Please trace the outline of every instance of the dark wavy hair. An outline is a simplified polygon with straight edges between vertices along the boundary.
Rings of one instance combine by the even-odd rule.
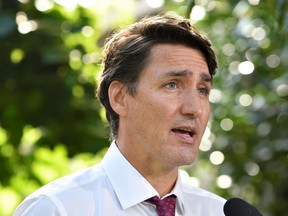
[[[157,44],[181,44],[198,50],[202,52],[206,59],[211,77],[216,74],[217,64],[216,57],[214,51],[212,50],[210,41],[193,27],[190,20],[180,17],[172,16],[159,15],[151,17],[146,17],[135,23],[114,33],[107,41],[104,47],[103,54],[102,69],[96,92],[98,98],[106,110],[106,116],[111,128],[111,139],[116,139],[119,125],[119,116],[112,108],[109,101],[108,88],[112,81],[116,80],[126,85],[127,85],[129,94],[134,95],[137,89],[137,83],[141,73],[149,63],[149,57],[151,48]]]

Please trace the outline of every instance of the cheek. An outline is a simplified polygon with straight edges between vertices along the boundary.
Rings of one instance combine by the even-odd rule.
[[[131,106],[129,111],[130,115],[130,120],[133,121],[137,122],[141,127],[148,127],[155,119],[155,115],[156,117],[158,113],[160,108],[157,107],[155,103],[154,101],[154,103],[149,100],[142,98],[143,99],[138,99],[138,101]]]
[[[210,116],[211,110],[210,111],[210,107],[209,105],[205,112],[205,117],[207,120],[207,122]]]
[[[202,121],[203,127],[206,127],[207,124],[210,116],[210,110],[211,112],[210,107],[210,103],[205,102],[204,104],[206,105],[203,106],[203,110]]]
[[[209,119],[211,108],[210,109],[210,104],[209,100],[205,100],[202,104],[202,105],[204,109],[203,110],[206,117],[207,115]]]
[[[151,103],[145,103],[141,109],[141,115],[139,112],[139,118],[143,119],[142,120],[141,124],[143,124],[142,126],[152,134],[156,133],[157,134],[164,131],[165,127],[167,127],[169,121],[171,121],[171,115],[169,114],[170,110],[168,104],[164,103],[160,103],[159,98],[158,101],[154,101]]]

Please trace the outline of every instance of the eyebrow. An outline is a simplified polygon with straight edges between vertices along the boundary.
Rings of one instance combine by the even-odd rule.
[[[181,70],[179,71],[170,71],[164,74],[163,77],[185,77],[192,76],[194,73],[192,71],[188,70]],[[204,72],[201,72],[200,76],[202,81],[209,83],[213,84],[212,83],[213,79],[212,79],[211,75]]]

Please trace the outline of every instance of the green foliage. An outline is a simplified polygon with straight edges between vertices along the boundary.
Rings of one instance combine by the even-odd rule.
[[[163,11],[188,17],[195,20],[195,25],[210,37],[219,59],[219,68],[214,81],[214,89],[211,93],[212,114],[209,125],[200,148],[198,160],[191,166],[182,168],[192,175],[191,182],[215,192],[227,198],[234,196],[241,197],[254,204],[266,215],[284,215],[288,211],[286,202],[288,191],[287,181],[288,139],[287,135],[288,127],[288,47],[287,43],[288,25],[288,3],[282,0],[216,1],[211,0],[199,1],[165,1],[163,7],[153,10],[137,1],[130,0],[114,1],[97,1],[97,5],[90,1],[29,1],[0,1],[0,140],[0,215],[11,215],[12,211],[23,198],[41,186],[59,177],[99,162],[107,149],[109,132],[106,126],[105,114],[99,103],[95,98],[95,81],[101,65],[101,49],[106,38],[112,30],[132,22],[141,16]]]

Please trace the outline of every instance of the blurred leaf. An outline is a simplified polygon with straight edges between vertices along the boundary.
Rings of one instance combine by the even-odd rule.
[[[36,1],[28,1],[24,3],[17,1],[0,1],[0,62],[1,66],[0,77],[0,203],[0,215],[9,215],[21,200],[36,189],[54,179],[99,162],[107,150],[109,133],[104,110],[95,98],[95,80],[100,70],[101,52],[105,39],[114,29],[128,24],[146,15],[161,12],[191,17],[196,26],[210,38],[216,51],[219,63],[219,68],[214,80],[214,95],[211,99],[212,112],[208,128],[201,144],[198,159],[193,165],[184,168],[191,176],[191,182],[227,198],[237,196],[247,200],[258,207],[264,215],[285,215],[288,210],[287,201],[288,188],[287,181],[288,139],[287,135],[288,127],[288,46],[287,42],[288,26],[288,4],[286,0],[248,1],[191,1],[166,1],[163,7],[154,9],[144,6],[144,1],[124,0],[126,1],[99,1],[95,5],[88,1],[79,1],[78,6],[69,1],[62,1],[63,6],[53,1],[46,9]],[[21,22],[26,25],[25,31],[18,29]]]

